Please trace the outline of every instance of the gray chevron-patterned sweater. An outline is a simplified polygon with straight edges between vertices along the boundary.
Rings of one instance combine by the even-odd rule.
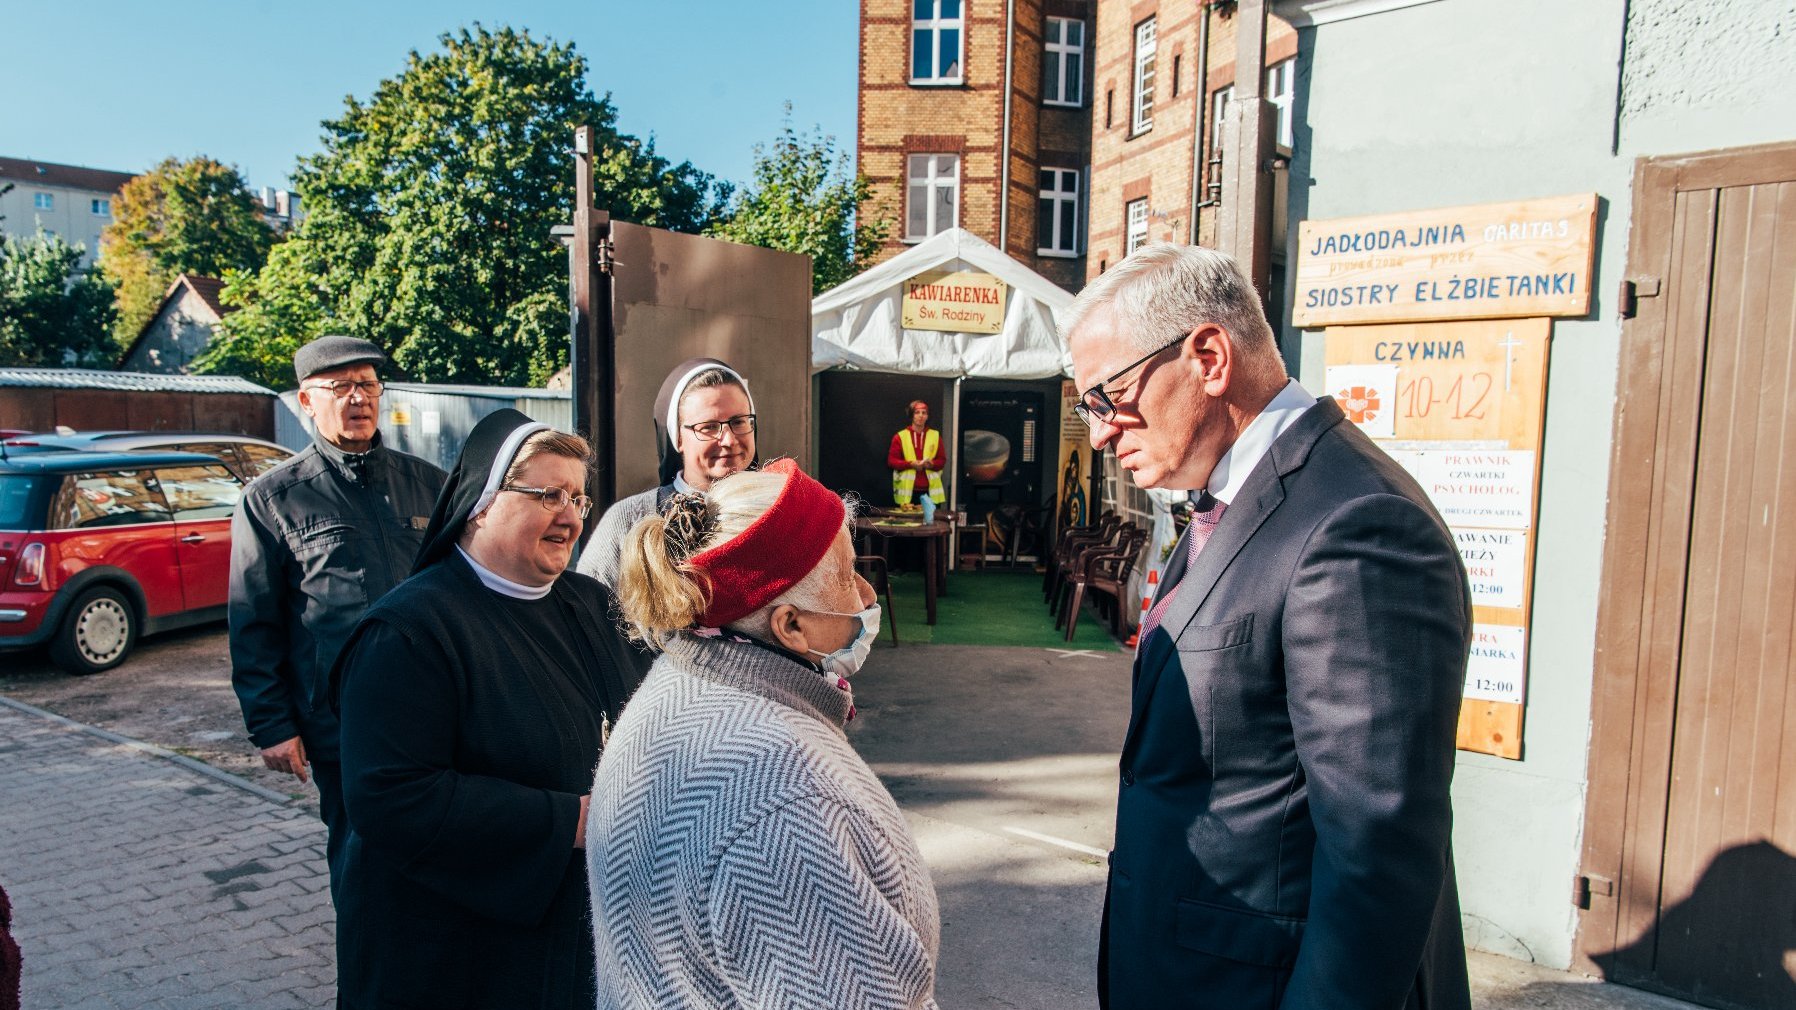
[[[843,731],[850,700],[812,669],[758,645],[681,634],[671,640],[617,723],[599,763],[590,806],[586,843],[601,1010],[729,1008],[864,1010],[936,1007],[933,992],[939,937],[938,902],[926,868],[894,799],[850,745]]]

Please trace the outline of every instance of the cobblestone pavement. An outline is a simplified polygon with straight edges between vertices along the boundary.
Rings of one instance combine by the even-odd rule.
[[[227,685],[144,677],[72,685],[11,667],[6,681],[38,703],[108,724],[96,729],[0,694],[0,881],[12,895],[25,966],[24,1007],[60,1010],[330,1007],[334,1001],[334,926],[323,859],[324,829],[285,776],[267,777],[276,790],[132,737],[140,734],[188,752],[198,725],[208,741],[231,719]],[[1095,1005],[1093,965],[1114,785],[1114,741],[1126,716],[1126,658],[1072,653],[1044,660],[1039,650],[933,646],[910,653],[880,652],[856,680],[862,713],[850,733],[908,812],[941,896],[944,940],[937,991],[945,1007],[1080,1010]],[[1471,953],[1473,1005],[1482,1010],[1693,1010],[1690,1005],[1497,956]],[[992,719],[993,693],[1031,698],[1029,718]],[[209,669],[201,660],[179,652],[171,666]],[[208,704],[194,699],[204,689],[223,696]],[[228,767],[250,767],[252,750]]]
[[[15,936],[23,949],[23,1006],[72,1010],[329,1007],[334,1001],[334,922],[323,864],[324,828],[315,816],[281,796],[180,757],[0,699],[0,876],[15,906]]]

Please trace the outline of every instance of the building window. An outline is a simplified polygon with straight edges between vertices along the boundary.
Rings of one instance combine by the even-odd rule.
[[[1084,22],[1076,19],[1047,18],[1044,66],[1044,104],[1053,105],[1082,106],[1083,55]]]
[[[1150,17],[1136,26],[1134,55],[1132,133],[1138,134],[1151,130],[1153,123],[1152,115],[1153,111],[1156,43],[1156,18]]]
[[[33,201],[34,209],[42,211],[54,210],[54,194],[39,192],[34,194]]]
[[[1078,255],[1079,171],[1070,169],[1045,168],[1040,171],[1037,255],[1061,257],[1070,257]]]
[[[962,82],[963,36],[962,0],[913,0],[912,63],[911,84],[956,84]]]
[[[1224,130],[1227,120],[1229,107],[1232,100],[1233,85],[1218,88],[1212,95],[1211,151],[1214,157],[1221,158],[1225,150],[1224,137]]]
[[[1266,72],[1266,99],[1277,109],[1277,142],[1288,148],[1293,146],[1294,133],[1293,104],[1295,58],[1282,61],[1268,68]]]
[[[1127,222],[1125,256],[1132,254],[1147,242],[1149,213],[1148,201],[1144,198],[1127,203]]]
[[[95,198],[90,201],[91,213],[96,216],[110,216],[110,199]]]
[[[957,155],[917,154],[908,156],[908,205],[905,237],[907,241],[920,241],[955,226],[957,221],[959,178],[959,159]]]

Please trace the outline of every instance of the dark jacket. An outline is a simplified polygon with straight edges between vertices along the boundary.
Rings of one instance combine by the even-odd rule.
[[[228,613],[233,682],[252,742],[263,749],[300,735],[312,760],[336,761],[338,724],[327,703],[328,675],[342,645],[369,606],[408,576],[445,473],[424,460],[380,446],[377,436],[375,448],[355,457],[320,440],[249,484],[234,517]]]
[[[610,596],[598,582],[565,572],[542,600],[511,599],[486,588],[463,557],[454,553],[404,583],[370,610],[346,646],[337,669],[345,796],[351,823],[337,899],[341,1007],[593,1008],[593,952],[584,857],[572,844],[606,730],[643,677],[639,655],[609,619]]]
[[[1189,572],[1180,545],[1163,583],[1177,586],[1160,625],[1141,644],[1135,668],[1132,715],[1121,758],[1117,828],[1106,906],[1100,993],[1111,1010],[1403,1010],[1466,1010],[1469,998],[1451,850],[1450,782],[1471,625],[1470,591],[1453,539],[1420,487],[1323,398],[1277,438],[1232,502]]]

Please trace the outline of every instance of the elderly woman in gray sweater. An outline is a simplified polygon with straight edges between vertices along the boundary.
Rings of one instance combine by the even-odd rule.
[[[663,652],[618,722],[598,766],[586,835],[600,1008],[931,1008],[939,939],[938,904],[927,870],[894,800],[850,745],[842,728],[853,712],[849,681],[877,635],[879,613],[871,587],[855,573],[843,501],[787,461],[719,480],[708,497],[682,496],[662,515],[641,520],[625,544],[619,589],[625,618]]]

